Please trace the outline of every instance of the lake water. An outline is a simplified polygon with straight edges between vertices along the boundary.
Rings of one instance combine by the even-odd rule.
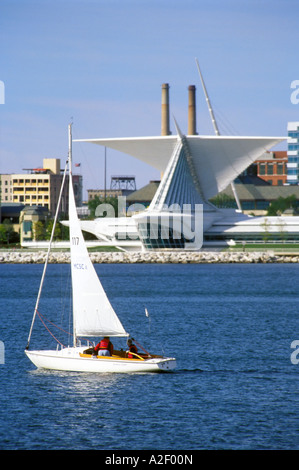
[[[263,449],[299,449],[299,400],[298,387],[299,365],[291,362],[291,343],[299,338],[299,295],[298,290],[299,266],[295,264],[147,265],[95,265],[107,293],[125,328],[149,351],[177,356],[177,370],[168,374],[86,374],[36,370],[24,354],[43,265],[0,265],[0,339],[6,351],[0,365],[1,383],[0,406],[0,449],[138,450]],[[40,312],[55,323],[62,320],[65,327],[69,327],[69,265],[50,265]],[[54,341],[37,318],[33,332],[30,349],[54,346]],[[126,348],[124,340],[115,339],[113,345]],[[148,319],[144,312],[145,306],[151,315]],[[57,334],[63,343],[70,340]]]

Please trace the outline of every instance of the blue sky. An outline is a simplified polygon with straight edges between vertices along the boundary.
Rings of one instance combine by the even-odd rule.
[[[299,33],[298,23],[299,5],[297,0],[98,0],[0,0],[0,80],[5,84],[5,103],[0,105],[0,173],[13,173],[42,165],[43,158],[61,158],[64,165],[67,154],[67,125],[73,119],[73,138],[98,138],[160,135],[161,129],[161,83],[170,83],[170,108],[183,132],[187,132],[188,86],[194,84],[197,90],[197,130],[199,134],[214,134],[198,75],[194,58],[198,58],[222,134],[278,136],[286,135],[287,121],[299,121],[299,106],[291,103],[291,81],[299,79],[298,53]],[[104,148],[86,143],[73,145],[74,161],[80,163],[84,182],[84,199],[87,189],[103,188]],[[107,184],[109,188],[111,175],[135,175],[138,189],[159,176],[156,170],[130,157],[107,149]],[[173,122],[170,129],[175,132]]]

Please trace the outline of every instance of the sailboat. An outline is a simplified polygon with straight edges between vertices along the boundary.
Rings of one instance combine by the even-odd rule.
[[[80,225],[76,209],[72,179],[72,124],[69,124],[69,146],[68,161],[65,168],[62,184],[62,188],[66,179],[67,167],[69,171],[69,221],[72,289],[73,333],[73,346],[66,347],[57,345],[56,350],[33,350],[29,349],[33,326],[38,310],[54,232],[62,193],[61,189],[48,250],[30,329],[25,353],[35,366],[39,368],[66,371],[101,373],[115,372],[120,373],[172,371],[176,366],[176,358],[147,353],[143,354],[131,353],[121,350],[114,350],[111,356],[92,355],[92,348],[82,345],[82,338],[99,337],[129,337],[112,306],[101,283],[89,256]],[[89,339],[86,346],[90,346]]]

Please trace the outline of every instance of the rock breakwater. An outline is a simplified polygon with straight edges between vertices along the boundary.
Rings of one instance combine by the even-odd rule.
[[[196,263],[291,263],[295,263],[299,262],[299,254],[293,253],[254,252],[213,252],[204,251],[200,252],[131,252],[94,252],[90,254],[92,262],[101,264],[108,263],[126,263],[130,264],[139,263],[155,263],[159,264],[175,263],[179,264]],[[40,264],[45,262],[46,258],[46,252],[28,252],[8,251],[0,253],[0,264]],[[52,252],[49,257],[49,263],[70,263],[70,252]]]

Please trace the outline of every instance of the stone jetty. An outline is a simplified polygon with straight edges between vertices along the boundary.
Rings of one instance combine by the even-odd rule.
[[[217,252],[202,251],[198,252],[102,252],[94,252],[90,253],[91,260],[95,263],[103,264],[104,263],[125,263],[129,264],[148,263],[164,264],[171,263],[181,264],[196,263],[295,263],[299,262],[299,253],[259,252]],[[18,251],[8,251],[4,252],[0,252],[0,264],[40,264],[45,262],[46,256],[46,252],[40,251],[36,252]],[[56,263],[57,264],[70,262],[70,252],[52,252],[49,257],[49,263]]]

